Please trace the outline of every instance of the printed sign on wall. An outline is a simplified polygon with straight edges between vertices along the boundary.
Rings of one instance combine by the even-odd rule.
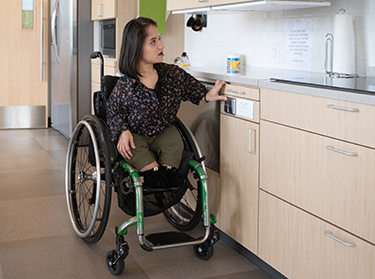
[[[308,19],[304,19],[302,20],[290,20],[286,22],[285,27],[285,68],[289,69],[307,71],[311,71],[312,41],[312,21]]]

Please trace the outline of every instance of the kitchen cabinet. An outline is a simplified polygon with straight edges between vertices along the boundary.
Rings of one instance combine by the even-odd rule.
[[[230,4],[246,2],[252,2],[248,0],[207,0],[206,5],[208,6],[221,5],[226,4]]]
[[[221,111],[220,162],[220,204],[219,208],[218,225],[221,230],[245,247],[257,255],[258,208],[258,192],[259,186],[258,182],[259,172],[259,104],[257,100],[244,99],[244,94],[235,92],[258,92],[257,97],[259,97],[259,90],[254,88],[236,86],[235,85],[225,85],[225,95],[236,99],[236,103],[240,101],[239,95],[245,100],[253,103],[254,107],[254,116],[251,120],[247,118],[225,113],[223,107]],[[233,86],[237,89],[232,91]]]
[[[249,0],[168,0],[167,3],[167,10],[176,10],[185,9],[196,8],[213,6],[218,5],[229,4],[245,2],[249,2]]]
[[[259,225],[259,251],[258,256],[265,261],[270,264],[289,279],[298,278],[310,279],[323,278],[338,278],[342,279],[365,278],[375,278],[375,247],[367,242],[300,209],[280,199],[261,190],[260,192]],[[346,243],[346,245],[330,237],[330,235]]]
[[[375,107],[356,103],[275,90],[261,89],[261,110],[260,131],[261,135],[260,184],[261,194],[259,214],[259,256],[269,264],[289,278],[374,278],[375,228],[372,224],[375,217],[375,190],[373,186],[375,179],[374,171],[375,166],[374,129],[369,121],[375,112]],[[356,246],[347,246],[330,238],[327,231],[347,243],[356,243]]]
[[[205,0],[167,0],[167,10],[170,11],[184,9],[196,8],[205,7],[206,5],[207,4],[203,1]]]
[[[111,19],[116,18],[117,14],[116,12],[117,10],[117,0],[92,0],[91,9],[91,14],[92,20],[100,20]]]
[[[167,3],[167,10],[169,11],[187,9],[215,6],[221,5],[232,4],[250,2],[256,2],[254,1],[262,2],[259,0],[168,0]],[[306,2],[323,2],[323,0],[309,0],[307,1],[303,1]],[[281,4],[285,0],[280,0]]]

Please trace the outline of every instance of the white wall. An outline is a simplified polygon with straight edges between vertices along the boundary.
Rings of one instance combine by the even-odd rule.
[[[232,14],[226,13],[208,15],[208,26],[201,32],[195,32],[187,27],[185,31],[185,48],[190,58],[192,66],[205,66],[209,65],[220,66],[226,66],[226,58],[229,53],[237,53],[245,56],[245,65],[252,67],[267,67],[284,69],[284,50],[285,22],[291,19],[310,19],[313,23],[312,46],[312,62],[311,71],[316,72],[324,72],[325,42],[325,34],[334,32],[334,15],[338,13],[341,8],[345,9],[347,14],[353,17],[356,45],[356,72],[362,75],[368,75],[375,76],[375,0],[330,0],[331,6],[327,7],[271,12],[248,12]],[[279,63],[271,60],[272,49],[275,45],[279,47]],[[185,15],[187,20],[190,15]]]

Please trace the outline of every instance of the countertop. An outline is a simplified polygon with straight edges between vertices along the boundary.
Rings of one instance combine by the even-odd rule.
[[[375,77],[361,77],[353,79],[339,79],[327,77],[324,73],[315,73],[277,69],[249,67],[243,67],[240,74],[228,74],[225,67],[215,67],[190,67],[188,71],[192,76],[216,80],[224,80],[231,83],[236,83],[264,88],[272,89],[322,97],[354,102],[364,104],[375,105]],[[281,82],[277,80],[290,80],[287,82]]]

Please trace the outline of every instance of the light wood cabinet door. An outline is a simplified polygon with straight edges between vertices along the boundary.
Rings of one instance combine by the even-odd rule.
[[[265,121],[261,121],[261,135],[260,186],[264,190],[277,196],[352,233],[375,244],[375,228],[373,220],[375,220],[375,189],[374,185],[375,177],[375,150],[361,146],[272,123]]]
[[[375,106],[361,104],[307,95],[267,89],[262,89],[261,94],[261,118],[267,120],[310,131],[325,135],[375,148],[375,126],[372,121],[375,119]]]
[[[259,213],[259,257],[290,279],[310,279],[325,278],[334,279],[375,278],[375,248],[374,246],[307,213],[260,190]],[[347,246],[328,236],[328,234],[348,244],[355,244],[355,246]]]
[[[92,20],[102,20],[116,18],[117,14],[116,12],[117,2],[116,0],[92,0],[92,5],[91,3],[92,9]]]
[[[167,10],[169,11],[185,9],[194,8],[205,7],[206,5],[207,4],[203,1],[205,0],[167,0]]]
[[[258,189],[259,143],[258,139],[259,124],[257,124],[222,114],[221,117],[221,141],[220,148],[221,152],[220,161],[220,189],[219,228],[235,240],[254,253],[257,254],[257,234],[258,212]]]

